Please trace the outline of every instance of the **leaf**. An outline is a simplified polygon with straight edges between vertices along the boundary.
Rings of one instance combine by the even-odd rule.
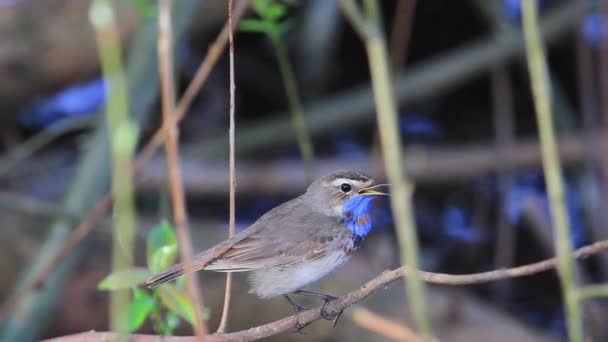
[[[139,16],[143,18],[150,17],[154,17],[157,15],[158,9],[154,4],[152,4],[147,0],[135,0],[134,3],[136,11],[136,12]]]
[[[127,311],[128,321],[127,319],[128,324],[127,328],[129,333],[138,330],[143,324],[148,316],[152,311],[156,304],[156,300],[154,297],[147,294],[143,295],[140,293],[130,304]],[[146,292],[140,291],[144,293]]]
[[[166,316],[166,323],[171,332],[176,329],[179,325],[181,321],[180,317],[176,314],[173,312],[168,312]]]
[[[286,12],[286,8],[283,5],[279,4],[270,4],[265,10],[262,16],[266,19],[270,21],[275,22],[277,21],[284,16]]]
[[[101,290],[113,291],[115,290],[132,288],[137,286],[143,282],[153,274],[146,268],[134,268],[132,269],[126,270],[112,273],[102,280],[98,285],[98,289]]]
[[[166,246],[174,246],[177,250],[177,241],[174,229],[168,222],[164,220],[152,229],[148,235],[146,246],[147,248],[147,259],[148,265],[151,269],[153,255],[160,249]]]
[[[183,318],[192,325],[194,325],[195,317],[193,308],[185,291],[177,288],[171,284],[165,284],[156,290],[158,295],[160,298],[162,303],[172,312]],[[202,310],[203,320],[209,315],[208,310]]]
[[[248,32],[253,32],[268,33],[272,31],[274,26],[270,23],[262,20],[256,19],[244,19],[240,21],[239,28],[241,31]]]
[[[163,270],[172,265],[175,261],[177,257],[177,245],[165,245],[157,250],[153,253],[148,265],[150,269],[153,273],[157,273]]]
[[[251,5],[254,10],[259,16],[263,17],[266,11],[270,4],[270,0],[253,0],[251,4]]]

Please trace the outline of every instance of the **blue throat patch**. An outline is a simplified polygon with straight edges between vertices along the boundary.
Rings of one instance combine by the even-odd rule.
[[[372,225],[371,211],[372,207],[373,196],[358,195],[360,196],[354,196],[344,203],[343,209],[343,221],[346,225],[353,233],[356,239],[360,240],[368,235],[371,229]]]

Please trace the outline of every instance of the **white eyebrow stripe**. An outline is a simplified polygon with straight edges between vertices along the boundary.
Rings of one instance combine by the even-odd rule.
[[[342,185],[340,184],[347,183],[353,185],[359,185],[363,184],[363,182],[355,180],[344,178],[338,178],[331,182],[331,185],[336,187]]]

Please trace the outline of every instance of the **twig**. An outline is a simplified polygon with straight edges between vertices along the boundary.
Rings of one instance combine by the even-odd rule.
[[[194,77],[184,92],[175,110],[175,115],[178,122],[182,120],[197,94],[205,83],[211,71],[217,62],[228,42],[229,28],[229,23],[227,22],[213,44],[210,46],[205,58],[199,67]],[[163,144],[164,138],[162,129],[159,129],[154,135],[146,146],[142,150],[139,157],[136,161],[136,169],[140,169],[149,162],[159,148]],[[233,18],[235,22],[232,27],[237,24],[240,19],[245,13],[249,5],[250,0],[240,0],[234,8]]]
[[[179,244],[180,257],[185,269],[189,271],[192,267],[192,248],[182,178],[180,168],[180,163],[177,119],[175,113],[175,101],[173,68],[172,27],[171,10],[172,0],[160,0],[159,5],[158,34],[159,73],[160,71],[163,125],[169,181],[175,228]],[[201,342],[205,339],[207,332],[206,324],[203,320],[200,311],[203,306],[202,296],[197,276],[190,272],[186,272],[185,279],[188,296],[194,312],[194,329]]]
[[[310,133],[307,125],[294,71],[290,63],[287,48],[281,37],[278,29],[269,32],[269,37],[273,45],[280,72],[285,88],[289,109],[292,126],[301,155],[307,170],[307,177],[310,182],[312,180],[315,167],[314,156],[314,149]]]
[[[409,179],[405,179],[402,164],[401,140],[399,134],[396,104],[389,67],[386,45],[382,31],[377,0],[368,0],[364,2],[366,9],[366,17],[361,24],[354,23],[362,17],[353,14],[352,10],[344,11],[353,26],[359,25],[369,27],[360,38],[364,42],[367,52],[377,111],[377,116],[383,156],[392,195],[390,199],[400,248],[402,264],[417,269],[418,263],[418,241],[416,233],[412,201],[414,186]],[[406,279],[406,288],[412,314],[418,330],[425,340],[430,339],[432,334],[425,301],[424,287],[419,278],[415,275]],[[344,9],[355,5],[353,0],[342,0],[340,3]]]
[[[424,281],[430,283],[455,286],[479,284],[506,279],[528,276],[553,269],[559,264],[557,258],[552,258],[543,261],[512,268],[479,273],[458,275],[417,271],[417,275]],[[238,332],[223,334],[208,335],[207,342],[242,342],[251,341],[275,335],[293,328],[297,321],[301,324],[307,324],[321,318],[321,306],[313,309],[269,323]],[[403,277],[411,276],[412,272],[407,267],[403,266],[390,271],[386,271],[357,289],[339,298],[328,303],[325,308],[327,314],[337,313],[385,288],[389,284]],[[97,341],[106,341],[116,337],[116,334],[101,332],[87,332],[48,340],[48,342]],[[585,258],[603,251],[608,250],[608,240],[596,242],[578,249],[571,254],[576,258]],[[143,342],[164,341],[193,341],[192,337],[160,337],[156,335],[129,335],[135,337],[131,341]]]
[[[581,287],[576,290],[578,300],[584,300],[591,299],[597,297],[608,297],[608,284],[601,284],[599,285],[590,285]]]
[[[399,0],[394,14],[390,39],[390,47],[391,63],[395,71],[401,70],[406,61],[413,24],[415,18],[414,13],[416,5],[416,0]]]
[[[544,50],[537,27],[537,3],[530,1],[522,2],[523,24],[524,33],[526,44],[529,69],[540,137],[544,172],[550,200],[550,208],[555,234],[555,247],[559,261],[558,272],[562,285],[563,297],[566,309],[566,315],[568,326],[568,333],[571,341],[578,342],[583,341],[582,315],[579,302],[575,295],[575,265],[571,253],[572,248],[568,220],[568,216],[564,201],[564,194],[563,183],[551,111],[551,95],[548,88],[548,76]]]
[[[412,342],[417,342],[422,341],[422,338],[409,328],[379,315],[365,308],[355,308],[352,313],[352,320],[358,325],[375,333],[395,341]]]
[[[103,0],[97,0],[92,3],[89,13],[91,22],[95,30],[102,71],[107,81],[108,102],[106,106],[107,130],[111,144],[112,174],[112,195],[115,213],[112,234],[112,268],[114,272],[120,272],[132,267],[134,260],[133,254],[136,225],[135,219],[132,162],[137,139],[137,131],[129,119],[128,88],[122,64],[122,52],[120,44],[120,36],[115,19],[115,9],[111,1]],[[113,331],[127,332],[127,324],[124,313],[129,304],[131,292],[127,289],[118,291],[112,291],[110,298],[110,324]]]
[[[4,302],[0,308],[0,322],[4,321],[10,311],[24,299],[30,291],[41,286],[44,281],[60,264],[89,233],[111,208],[112,202],[110,193],[106,193],[95,205],[82,222],[71,233],[62,247],[51,255],[40,269],[31,277],[29,281]],[[186,90],[176,109],[176,113],[182,120],[194,98],[207,79],[211,70],[218,60],[228,40],[227,23],[224,28],[208,51],[195,76]],[[134,174],[139,175],[143,171],[143,167],[150,161],[164,140],[162,129],[159,129],[154,136],[143,149],[139,156],[134,163]],[[243,16],[249,4],[249,0],[240,0],[235,7],[234,18],[236,23]]]
[[[233,0],[229,0],[228,5],[229,39],[229,56],[230,86],[229,123],[229,176],[230,180],[229,193],[229,238],[235,235],[235,146],[235,89],[234,66],[234,41],[232,25],[233,7]],[[231,295],[232,281],[232,273],[226,272],[226,279],[225,294],[221,319],[217,331],[219,333],[224,333],[227,327]]]

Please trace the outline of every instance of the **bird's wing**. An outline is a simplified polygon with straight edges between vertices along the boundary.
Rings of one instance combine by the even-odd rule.
[[[272,210],[258,220],[243,236],[219,257],[209,263],[204,269],[219,271],[248,271],[270,267],[288,265],[307,260],[313,260],[324,256],[328,248],[338,242],[340,238],[348,234],[347,229],[341,225],[337,219],[309,210],[303,201],[294,200]]]
[[[264,268],[283,265],[290,265],[301,261],[317,259],[324,256],[329,248],[342,241],[344,236],[349,236],[350,232],[338,220],[313,211],[308,207],[303,198],[299,197],[283,204],[269,211],[251,226],[233,237],[195,256],[192,260],[190,273],[201,269],[232,272],[249,271]],[[149,287],[155,287],[163,283],[174,279],[188,272],[182,264],[175,264],[148,279],[145,284]]]

